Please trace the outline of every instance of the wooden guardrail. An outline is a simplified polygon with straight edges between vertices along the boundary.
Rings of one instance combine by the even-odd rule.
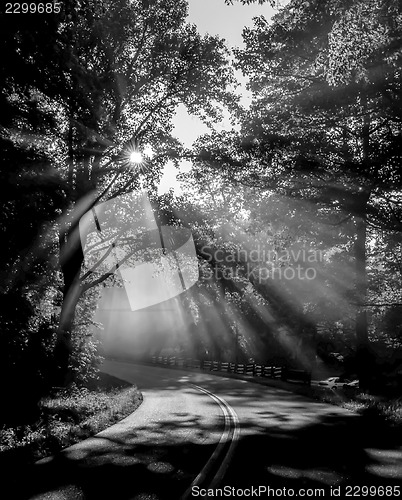
[[[211,371],[227,373],[232,373],[246,375],[252,377],[262,377],[276,379],[291,382],[300,382],[311,385],[311,373],[304,370],[297,370],[276,366],[270,366],[259,364],[250,363],[246,364],[241,363],[223,362],[211,360],[206,360],[202,361],[197,359],[189,358],[153,356],[150,361],[154,364],[171,367],[199,369],[206,371]]]

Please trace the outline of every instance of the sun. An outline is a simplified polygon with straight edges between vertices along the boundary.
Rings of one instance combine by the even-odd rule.
[[[142,153],[139,151],[132,151],[129,156],[129,159],[130,163],[139,164],[143,163],[144,159]]]
[[[130,142],[132,143],[127,144],[123,149],[120,154],[120,159],[121,165],[125,168],[129,169],[134,170],[139,173],[143,173],[149,169],[151,161],[154,155],[153,148],[149,145],[145,145],[145,147],[140,149],[134,140]]]

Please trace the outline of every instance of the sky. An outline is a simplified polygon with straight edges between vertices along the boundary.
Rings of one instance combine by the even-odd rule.
[[[223,0],[188,0],[189,5],[188,22],[195,24],[200,34],[218,35],[225,39],[229,48],[243,46],[242,31],[245,26],[253,27],[253,17],[263,15],[268,19],[273,15],[274,11],[268,4],[260,5],[256,3],[249,5],[243,5],[237,2],[232,5],[227,6]],[[174,122],[174,129],[173,133],[186,147],[190,147],[197,137],[205,133],[210,129],[196,117],[188,115],[183,105],[179,107]],[[177,170],[169,163],[165,168],[159,188],[160,193],[166,192],[173,187],[176,193],[180,193],[180,188],[176,180]],[[241,74],[236,74],[242,85],[240,92],[243,98],[243,105],[247,100],[247,93],[244,87],[245,81]],[[226,121],[216,127],[219,129],[230,127],[229,122]],[[184,162],[181,169],[186,170],[191,166]]]

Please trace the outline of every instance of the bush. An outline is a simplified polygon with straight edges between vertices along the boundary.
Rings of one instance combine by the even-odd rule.
[[[101,388],[90,389],[74,385],[68,389],[62,389],[52,396],[41,398],[39,406],[39,415],[36,421],[28,425],[10,426],[4,426],[0,431],[0,454],[5,456],[11,451],[23,451],[26,462],[32,462],[88,437],[100,431],[131,413],[141,404],[142,397],[135,386],[116,386],[107,389]]]

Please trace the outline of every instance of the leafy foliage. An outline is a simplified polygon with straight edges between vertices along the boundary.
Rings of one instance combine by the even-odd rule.
[[[82,290],[78,279],[82,261],[77,223],[82,213],[97,201],[139,188],[141,184],[154,193],[164,164],[172,157],[176,162],[184,147],[172,135],[172,119],[179,102],[208,122],[220,119],[217,103],[236,107],[236,99],[225,88],[235,80],[227,60],[227,49],[218,37],[200,36],[194,26],[186,24],[186,1],[106,0],[99,2],[86,0],[82,2],[66,2],[61,15],[46,15],[24,22],[2,15],[1,103],[3,109],[0,138],[2,147],[0,226],[6,246],[1,289],[4,304],[8,304],[1,317],[2,370],[16,380],[9,388],[10,397],[27,377],[37,389],[31,391],[33,408],[41,393],[57,382],[52,374],[55,367],[68,359],[58,347],[61,342],[66,347],[73,378],[80,383],[94,375],[99,359],[96,342],[87,335],[95,303],[92,292],[79,303]],[[144,164],[135,172],[127,160],[130,151],[148,143],[156,153],[151,168]]]
[[[250,236],[259,227],[273,229],[278,237],[282,230],[288,237],[285,248],[302,241],[325,251],[327,257],[318,270],[319,274],[311,294],[306,288],[291,296],[290,303],[294,313],[299,300],[301,309],[316,325],[363,352],[380,328],[380,314],[371,312],[376,304],[398,302],[400,294],[390,291],[400,289],[400,275],[380,274],[388,266],[378,252],[379,248],[397,252],[395,237],[401,229],[400,125],[399,106],[401,84],[400,37],[400,6],[397,2],[321,1],[305,2],[294,0],[281,9],[269,23],[264,17],[256,18],[254,27],[244,30],[245,49],[236,49],[237,66],[249,79],[253,98],[250,108],[237,114],[242,123],[241,132],[220,133],[202,138],[197,145],[197,159],[186,180],[189,186],[204,197],[199,203],[204,207],[213,203],[218,221],[227,217],[235,226],[241,224],[241,212],[247,221],[246,231]],[[355,328],[357,341],[351,343],[350,328]],[[232,233],[232,242],[238,242],[238,235]],[[286,303],[283,294],[280,301]]]

